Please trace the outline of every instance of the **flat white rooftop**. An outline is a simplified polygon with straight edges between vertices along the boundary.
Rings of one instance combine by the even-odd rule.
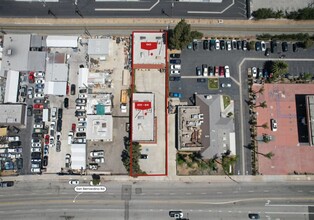
[[[141,65],[143,66],[142,68],[163,68],[166,63],[166,46],[165,42],[166,34],[163,32],[133,32],[133,62],[134,68],[141,68]]]
[[[152,93],[135,93],[133,94],[132,111],[133,109],[132,114],[133,119],[132,126],[132,140],[135,141],[154,141],[154,119],[155,115],[154,108],[154,103],[155,95]]]

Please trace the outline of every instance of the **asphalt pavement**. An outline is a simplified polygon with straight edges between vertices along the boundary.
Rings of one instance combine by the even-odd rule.
[[[1,189],[0,204],[1,219],[115,219],[170,219],[169,210],[181,210],[188,219],[196,220],[213,219],[248,219],[248,213],[259,213],[262,219],[301,219],[309,219],[309,209],[314,203],[312,184],[296,183],[252,183],[238,184],[234,183],[222,184],[194,183],[190,184],[184,183],[150,183],[128,182],[106,182],[102,184],[107,188],[107,192],[97,193],[87,193],[77,194],[74,190],[74,186],[65,181],[38,181],[34,178],[32,182],[17,182],[14,187]],[[88,185],[88,180],[82,181],[80,185]]]
[[[280,42],[278,42],[278,53],[271,53],[267,58],[264,54],[264,52],[252,50],[248,51],[238,50],[233,50],[229,51],[225,50],[203,50],[202,42],[198,42],[198,50],[194,51],[195,50],[184,49],[181,54],[181,80],[170,82],[169,89],[170,92],[178,92],[182,94],[182,101],[187,101],[192,105],[193,98],[193,94],[228,94],[235,102],[235,125],[237,145],[237,153],[240,157],[235,169],[235,172],[243,175],[252,173],[251,166],[251,151],[246,148],[250,142],[249,123],[249,110],[246,102],[248,99],[248,88],[247,69],[254,66],[259,67],[264,67],[264,62],[271,60],[278,60],[280,56],[285,55],[285,57],[281,60],[288,60],[290,75],[297,75],[303,72],[309,72],[314,74],[314,67],[313,62],[305,61],[293,61],[289,59],[304,59],[314,57],[314,47],[305,50],[300,48],[297,53],[292,51],[292,43],[289,43],[288,52],[281,52]],[[209,66],[229,66],[231,78],[219,78],[219,84],[224,83],[231,83],[231,88],[223,88],[221,87],[217,90],[209,90],[207,83],[203,83],[197,82],[196,69],[197,66],[201,68],[203,63]],[[241,75],[241,83],[240,80],[239,64],[240,65]],[[267,47],[270,47],[269,42],[266,42]],[[243,127],[241,127],[241,118],[243,121]],[[241,113],[241,103],[243,108]],[[240,133],[243,132],[243,137]],[[240,87],[236,84],[239,83]],[[241,91],[241,98],[240,95],[240,89]]]
[[[93,0],[86,1],[78,0],[76,5],[74,0],[60,0],[57,2],[33,1],[27,2],[22,2],[11,0],[2,0],[0,3],[0,13],[1,17],[43,17],[66,18],[77,18],[94,17],[98,18],[103,17],[139,17],[143,18],[148,17],[162,17],[185,18],[190,18],[194,17],[201,18],[218,18],[241,19],[246,19],[246,0],[225,0],[221,3],[197,2],[185,2],[161,0],[137,1],[111,1],[97,2]]]

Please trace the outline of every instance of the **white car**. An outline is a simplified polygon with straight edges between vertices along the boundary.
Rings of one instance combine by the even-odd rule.
[[[36,93],[35,96],[35,98],[43,98],[44,96],[44,94],[40,94]]]
[[[41,171],[41,169],[39,168],[31,168],[31,172],[34,173],[40,173]]]
[[[271,130],[273,131],[277,131],[277,121],[275,119],[271,119]]]
[[[34,82],[37,84],[44,84],[45,81],[42,79],[38,79]]]
[[[78,118],[78,121],[81,122],[86,122],[86,118]]]
[[[75,131],[80,132],[85,132],[87,130],[83,127],[77,127],[77,130]]]
[[[226,41],[227,49],[228,51],[232,50],[231,43],[231,41]]]
[[[180,70],[171,70],[170,72],[171,76],[173,74],[180,74]]]
[[[34,124],[33,127],[36,128],[43,128],[43,124]]]
[[[181,68],[181,65],[170,65],[170,69],[173,70],[177,69],[178,70],[182,69]]]
[[[79,183],[79,180],[70,180],[69,183],[71,185],[79,185],[80,181]]]
[[[41,147],[41,143],[32,143],[32,147],[34,148],[38,148]]]
[[[215,42],[215,48],[216,50],[220,50],[220,42],[221,41],[217,40]]]
[[[36,72],[35,71],[34,76],[38,78],[42,78],[46,75],[45,74],[44,72]]]
[[[41,152],[41,148],[39,147],[32,147],[31,150],[31,152]]]
[[[99,157],[101,158],[93,158],[93,161],[96,163],[104,163],[105,161],[103,157]]]
[[[101,151],[91,151],[90,154],[91,157],[104,157],[104,151],[100,150]]]
[[[231,84],[229,83],[223,83],[222,82],[221,87],[225,88],[226,87],[231,87]]]
[[[266,45],[264,41],[261,41],[261,49],[262,51],[266,51]]]
[[[229,66],[225,66],[225,77],[228,78],[230,77],[230,70]]]
[[[87,94],[80,94],[79,93],[78,98],[82,99],[86,99],[87,98]]]
[[[19,141],[20,139],[20,137],[18,136],[9,136],[11,137],[6,137],[6,140],[10,142],[15,141]]]
[[[85,110],[85,106],[76,106],[76,110]]]
[[[87,123],[85,122],[80,121],[79,123],[78,121],[78,126],[85,127],[86,127]]]
[[[257,76],[257,68],[256,67],[252,67],[252,74],[253,78],[256,78]]]
[[[50,125],[50,130],[54,130],[55,128],[55,126],[56,122],[54,121],[52,121]]]
[[[68,144],[70,145],[72,143],[73,133],[74,132],[69,132],[68,137]]]

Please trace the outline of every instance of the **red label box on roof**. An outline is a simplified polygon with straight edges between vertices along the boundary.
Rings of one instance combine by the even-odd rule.
[[[141,42],[141,49],[146,50],[153,50],[157,49],[157,42]]]
[[[151,102],[135,102],[135,109],[137,109],[144,110],[151,109]]]

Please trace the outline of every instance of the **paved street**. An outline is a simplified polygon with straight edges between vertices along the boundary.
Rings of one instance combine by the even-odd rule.
[[[28,2],[19,2],[11,0],[2,0],[0,3],[0,13],[2,17],[53,17],[58,18],[65,17],[70,18],[93,17],[174,17],[180,18],[189,17],[221,18],[238,19],[246,19],[246,0],[225,0],[221,3],[195,2],[183,2],[162,0],[136,1],[107,1],[97,2],[93,0],[86,1],[78,0],[76,6],[74,0],[59,0],[59,2],[38,1]]]
[[[233,183],[219,184],[197,183],[175,183],[150,183],[128,182],[107,182],[103,184],[107,187],[107,191],[103,193],[84,193],[80,195],[73,191],[74,186],[69,184],[65,181],[54,181],[50,182],[45,181],[17,182],[13,188],[1,188],[0,205],[1,219],[59,219],[66,216],[79,219],[170,219],[167,213],[171,210],[180,210],[192,220],[200,220],[207,219],[209,214],[212,219],[248,219],[247,215],[252,212],[260,214],[263,220],[268,216],[273,219],[308,219],[309,206],[314,205],[314,192],[311,184],[303,183],[245,183],[239,184]],[[81,185],[88,185],[87,180]]]

